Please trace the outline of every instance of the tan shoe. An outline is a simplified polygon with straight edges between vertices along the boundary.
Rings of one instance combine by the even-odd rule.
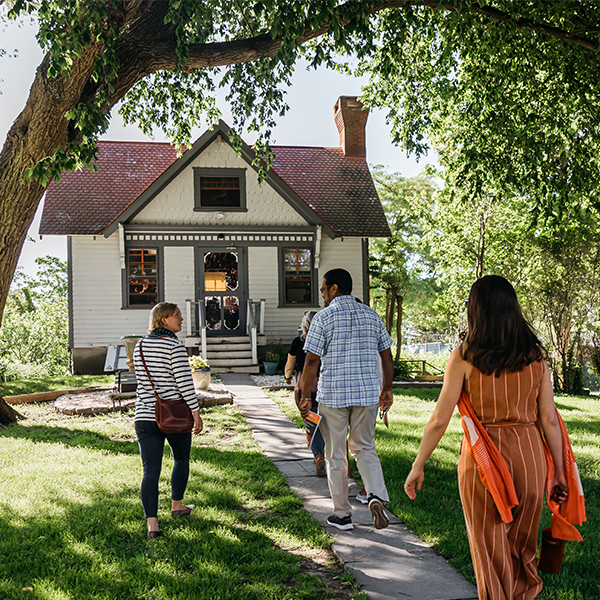
[[[315,458],[314,461],[316,465],[316,475],[319,477],[323,477],[326,475],[325,466],[325,461],[323,453],[319,453]]]

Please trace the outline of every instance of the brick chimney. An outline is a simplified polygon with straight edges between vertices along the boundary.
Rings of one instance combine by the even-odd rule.
[[[334,119],[339,132],[340,142],[340,146],[345,156],[350,157],[354,157],[366,159],[366,138],[365,131],[369,110],[363,109],[363,105],[356,97],[346,96],[340,96],[334,107]]]

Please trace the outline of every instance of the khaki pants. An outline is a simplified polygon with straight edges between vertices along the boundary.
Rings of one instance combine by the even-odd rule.
[[[319,403],[319,414],[323,417],[320,425],[325,441],[325,454],[329,489],[333,502],[335,515],[341,518],[353,515],[348,498],[348,463],[346,443],[346,437],[349,429],[348,447],[356,462],[368,494],[374,494],[384,501],[389,501],[380,462],[375,449],[374,434],[378,408],[377,404],[366,407],[331,408]]]

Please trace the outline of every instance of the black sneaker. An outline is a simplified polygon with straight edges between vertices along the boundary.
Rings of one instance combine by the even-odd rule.
[[[381,529],[386,528],[389,524],[389,517],[384,509],[383,502],[376,496],[371,494],[369,497],[369,501],[368,503],[369,509],[373,516],[373,524],[375,529]]]
[[[343,518],[338,517],[335,514],[327,518],[327,524],[335,527],[341,530],[351,530],[354,528],[350,515]]]

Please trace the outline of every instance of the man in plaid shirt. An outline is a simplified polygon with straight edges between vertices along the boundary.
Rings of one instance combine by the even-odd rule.
[[[390,348],[393,343],[381,319],[375,311],[355,299],[352,295],[352,277],[345,269],[332,269],[324,275],[321,291],[326,308],[316,314],[312,321],[304,346],[306,357],[303,372],[303,389],[308,389],[321,364],[317,397],[325,448],[328,482],[334,506],[334,514],[327,519],[328,524],[343,530],[353,529],[351,509],[348,496],[346,436],[349,430],[348,448],[355,458],[368,495],[369,508],[374,518],[374,527],[380,529],[388,526],[389,520],[383,506],[389,499],[379,459],[375,449],[374,434],[378,408],[385,410],[392,405],[393,362]],[[383,371],[383,386],[381,391],[377,374],[377,354],[381,356]],[[311,408],[311,398],[303,398],[300,407],[304,417]]]

